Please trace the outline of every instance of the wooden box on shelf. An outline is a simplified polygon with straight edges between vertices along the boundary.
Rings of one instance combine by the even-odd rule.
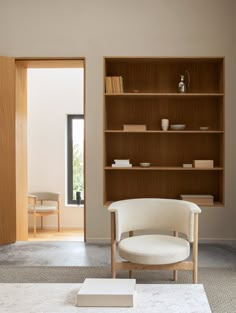
[[[187,195],[182,195],[179,197],[183,200],[193,202],[197,204],[197,205],[201,205],[212,206],[214,203],[214,197],[211,195],[191,195],[185,194]]]
[[[124,93],[104,94],[104,203],[130,198],[151,197],[169,198],[178,199],[180,194],[191,194],[214,195],[214,203],[220,205],[224,203],[224,83],[224,57],[173,57],[169,58],[141,57],[105,57],[104,62],[104,77],[122,77],[124,82]],[[160,128],[162,118],[166,118],[173,124],[183,123],[189,126],[187,130],[162,132]],[[190,75],[190,85],[185,93],[178,93],[179,76],[187,70]],[[110,166],[115,158],[132,160],[133,167],[115,169]],[[140,169],[137,165],[143,160],[155,166]],[[182,164],[189,164],[190,160],[195,160],[195,167],[186,169]],[[200,166],[198,162],[200,158],[210,161]],[[208,129],[199,130],[200,125],[207,125]],[[134,125],[142,125],[142,129],[136,126]],[[137,89],[141,92],[133,92]]]
[[[194,168],[213,168],[214,166],[214,160],[194,160],[193,163]]]
[[[132,124],[124,124],[123,126],[123,130],[126,131],[133,131],[131,132],[138,131],[136,132],[142,131],[146,131],[147,129],[146,125]]]

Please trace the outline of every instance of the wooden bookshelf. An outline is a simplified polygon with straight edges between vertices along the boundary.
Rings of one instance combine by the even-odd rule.
[[[104,83],[107,76],[122,77],[123,85],[122,93],[105,93],[106,89],[104,85],[104,204],[123,199],[146,197],[154,197],[180,199],[180,194],[210,194],[214,196],[215,206],[223,206],[224,202],[224,97],[224,58],[155,58],[105,57],[104,62]],[[193,168],[182,168],[183,163],[191,163],[196,159],[214,160],[214,167],[205,169]],[[177,88],[179,77],[187,69],[190,74],[190,85],[186,93],[178,93]],[[175,130],[161,131],[161,118],[168,118],[171,124],[185,124],[186,128],[182,130]],[[128,168],[116,168],[110,166],[115,159],[129,159],[133,166]],[[147,131],[123,131],[123,124],[142,124],[147,126]],[[151,167],[140,167],[139,162],[151,162]],[[199,129],[204,126],[209,128],[206,130]]]

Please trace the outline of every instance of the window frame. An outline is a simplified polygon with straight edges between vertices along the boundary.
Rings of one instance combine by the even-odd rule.
[[[84,114],[70,114],[68,115],[67,116],[67,204],[70,205],[78,205],[77,200],[73,200],[73,149],[72,130],[72,124],[73,120],[77,119],[81,119],[84,120]],[[84,199],[81,199],[81,200],[80,204],[84,205]],[[84,172],[83,170],[83,174],[84,176]]]

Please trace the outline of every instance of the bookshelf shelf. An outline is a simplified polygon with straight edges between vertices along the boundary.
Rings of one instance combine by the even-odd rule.
[[[214,205],[209,207],[223,207],[224,199],[224,139],[225,135],[224,114],[224,103],[225,99],[224,86],[224,58],[216,57],[156,58],[136,57],[105,57],[104,62],[104,83],[108,77],[119,77],[119,93],[115,93],[116,87],[112,88],[111,93],[104,92],[104,165],[103,169],[104,177],[104,204],[128,198],[163,198],[180,199],[180,194],[208,194],[214,196]],[[191,75],[190,85],[186,93],[178,93],[177,88],[179,77],[186,69]],[[214,160],[214,168],[183,168],[182,164],[192,164],[193,160]],[[161,131],[161,119],[169,119],[170,124],[186,124],[186,129]],[[115,159],[129,159],[132,167],[111,167]],[[147,162],[157,166],[144,167],[136,166],[142,162]],[[140,126],[145,126],[146,130],[136,131]],[[123,130],[125,125],[131,125],[130,130]],[[208,130],[200,130],[200,127],[208,127]],[[104,90],[108,90],[105,82]],[[172,166],[176,164],[180,166]]]
[[[118,133],[123,134],[134,133],[153,134],[157,133],[158,134],[224,134],[224,131],[218,130],[210,130],[206,131],[196,130],[175,131],[171,130],[166,131],[158,130],[137,131],[132,131],[114,130],[104,130],[105,133]]]
[[[222,97],[225,95],[222,93],[187,93],[183,94],[177,93],[136,93],[132,92],[134,93],[105,93],[105,96],[108,97],[164,97],[169,98],[167,97],[179,98],[204,97]]]
[[[223,171],[223,169],[222,167],[204,168],[186,168],[174,166],[173,167],[157,166],[143,167],[139,166],[125,167],[117,167],[105,166],[104,169],[107,170],[127,170],[132,171],[136,170],[141,171]]]

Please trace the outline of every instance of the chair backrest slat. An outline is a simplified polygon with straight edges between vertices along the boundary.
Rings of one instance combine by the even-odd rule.
[[[47,192],[35,192],[31,193],[31,194],[36,196],[38,201],[59,201],[60,194],[59,193]]]

